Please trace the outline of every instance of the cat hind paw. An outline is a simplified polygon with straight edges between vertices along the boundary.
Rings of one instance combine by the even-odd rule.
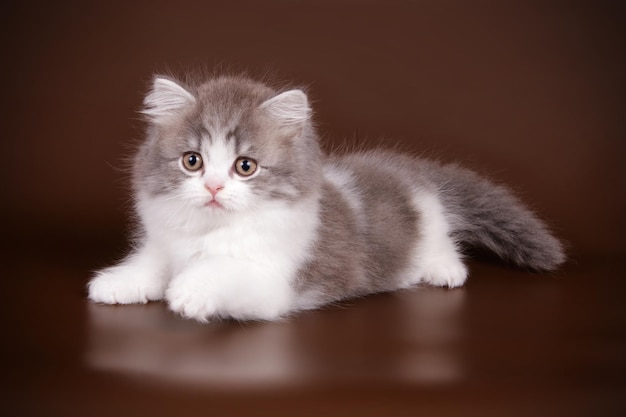
[[[466,267],[460,260],[456,259],[454,260],[449,260],[446,262],[442,262],[430,264],[422,268],[422,281],[430,285],[443,287],[454,288],[462,286],[466,281],[468,274]]]

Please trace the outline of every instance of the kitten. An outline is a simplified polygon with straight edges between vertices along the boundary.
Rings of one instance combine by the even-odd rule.
[[[410,287],[422,283],[453,288],[463,285],[469,273],[462,261],[460,245],[481,246],[520,266],[536,270],[553,270],[566,259],[562,247],[539,219],[505,188],[494,184],[466,169],[383,151],[373,151],[337,156],[323,155],[313,124],[308,99],[302,90],[277,91],[264,84],[242,77],[219,77],[198,83],[184,83],[158,75],[144,101],[148,127],[147,137],[135,156],[133,168],[134,196],[141,229],[133,253],[117,265],[98,272],[88,285],[90,300],[108,304],[142,303],[164,299],[175,313],[204,322],[216,317],[274,320],[298,310],[311,309],[346,298]]]

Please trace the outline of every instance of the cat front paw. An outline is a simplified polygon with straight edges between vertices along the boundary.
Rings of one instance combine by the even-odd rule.
[[[272,275],[262,275],[251,273],[254,267],[244,262],[231,259],[215,259],[210,261],[198,263],[189,267],[173,279],[165,293],[165,298],[169,305],[170,310],[186,318],[190,318],[205,323],[214,317],[229,318],[240,320],[258,320],[269,321],[279,319],[289,312],[292,305],[292,291],[288,280],[274,279]]]
[[[177,313],[186,318],[194,319],[203,323],[207,323],[211,317],[216,314],[216,304],[212,301],[213,295],[206,287],[206,283],[193,276],[178,276],[170,285],[165,294],[165,298],[171,311]]]
[[[88,283],[88,297],[91,301],[108,304],[125,304],[146,303],[150,301],[162,299],[164,294],[164,284],[152,276],[145,276],[146,272],[133,267],[130,265],[121,265],[105,269],[97,273],[95,277]]]

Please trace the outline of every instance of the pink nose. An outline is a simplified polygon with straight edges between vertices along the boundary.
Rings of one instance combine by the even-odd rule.
[[[215,186],[209,185],[205,185],[205,186],[212,196],[215,197],[217,193],[223,189],[225,187],[222,185]]]

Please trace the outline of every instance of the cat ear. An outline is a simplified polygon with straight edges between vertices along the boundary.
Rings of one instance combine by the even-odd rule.
[[[308,103],[308,99],[306,95],[302,90],[296,89],[284,92],[262,103],[260,107],[269,113],[271,117],[277,120],[284,126],[300,126],[310,118],[311,110]]]
[[[183,87],[171,79],[156,76],[154,80],[152,88],[143,100],[144,108],[141,112],[155,123],[159,124],[167,120],[178,113],[183,109],[195,103],[196,101],[195,97]]]

